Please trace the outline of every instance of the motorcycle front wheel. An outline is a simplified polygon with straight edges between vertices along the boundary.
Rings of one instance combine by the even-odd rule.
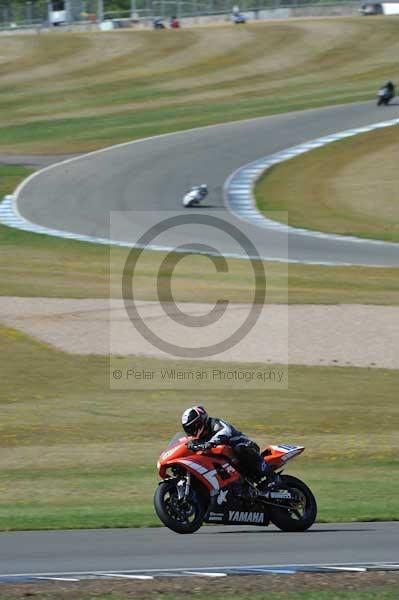
[[[287,532],[303,532],[310,528],[313,524],[317,515],[317,505],[314,495],[306,484],[297,478],[289,475],[282,475],[283,487],[292,493],[293,501],[289,508],[282,508],[274,506],[270,507],[270,520],[281,530]]]
[[[156,513],[165,526],[174,531],[181,534],[193,533],[201,527],[205,514],[205,508],[200,498],[193,490],[185,501],[179,501],[176,484],[176,480],[166,480],[159,485],[154,496],[154,505]]]

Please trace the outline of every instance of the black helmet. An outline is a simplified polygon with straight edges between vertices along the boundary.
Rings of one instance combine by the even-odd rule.
[[[188,436],[199,437],[205,430],[208,424],[209,417],[205,409],[201,406],[196,406],[185,410],[182,416],[182,425],[185,432]]]

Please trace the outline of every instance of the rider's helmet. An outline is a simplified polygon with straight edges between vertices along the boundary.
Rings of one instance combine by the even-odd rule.
[[[199,187],[200,192],[204,195],[208,192],[208,188],[206,184],[201,184]]]
[[[196,406],[185,410],[182,416],[182,426],[186,434],[189,436],[196,438],[200,437],[202,433],[206,430],[209,420],[209,416],[206,411],[202,406]]]

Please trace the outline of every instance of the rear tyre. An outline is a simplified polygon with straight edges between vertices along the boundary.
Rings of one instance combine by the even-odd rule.
[[[178,501],[178,495],[176,486],[177,480],[163,481],[158,487],[154,496],[154,505],[156,513],[165,526],[174,531],[181,534],[193,533],[201,527],[205,514],[205,508],[199,496],[192,490],[190,495],[183,503]]]
[[[270,507],[270,519],[280,530],[288,532],[302,532],[310,528],[313,524],[317,515],[317,505],[314,495],[306,484],[297,478],[289,475],[282,475],[283,487],[288,489],[294,497],[294,501],[291,508],[281,508],[274,506]]]
[[[383,103],[383,99],[381,98],[379,98],[377,102],[377,106],[379,106]]]

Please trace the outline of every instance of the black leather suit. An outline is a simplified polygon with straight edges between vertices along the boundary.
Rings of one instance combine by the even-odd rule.
[[[230,445],[233,449],[236,456],[247,474],[254,479],[259,479],[263,477],[270,477],[273,471],[264,460],[260,453],[259,446],[254,442],[227,422],[221,419],[215,418],[209,418],[208,426],[198,440],[200,442],[209,442],[215,445],[221,444]]]

